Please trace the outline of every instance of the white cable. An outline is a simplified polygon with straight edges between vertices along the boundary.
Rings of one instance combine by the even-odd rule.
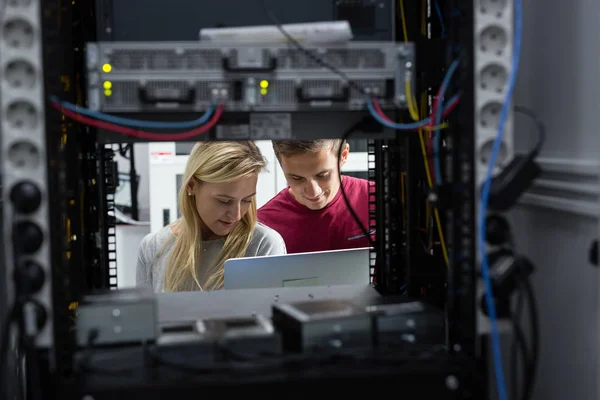
[[[119,222],[130,225],[141,226],[150,226],[150,221],[138,221],[126,215],[116,208],[114,211],[114,216]],[[112,214],[112,211],[107,214]]]

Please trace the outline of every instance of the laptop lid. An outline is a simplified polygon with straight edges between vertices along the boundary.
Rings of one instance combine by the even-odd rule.
[[[342,285],[369,284],[370,280],[369,248],[363,248],[289,254],[281,255],[229,259],[224,264],[224,289],[238,289],[284,287],[313,286]]]

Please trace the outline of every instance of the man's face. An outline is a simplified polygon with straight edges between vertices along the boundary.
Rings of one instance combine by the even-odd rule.
[[[329,149],[323,149],[315,153],[307,153],[290,157],[281,157],[280,163],[290,188],[290,192],[298,202],[313,210],[318,210],[324,208],[335,196],[339,190],[340,184],[338,175],[337,156],[337,149],[334,149],[335,154]],[[346,161],[349,150],[347,143],[341,155],[340,164],[340,168]]]

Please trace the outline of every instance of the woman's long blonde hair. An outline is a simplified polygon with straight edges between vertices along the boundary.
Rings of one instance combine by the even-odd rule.
[[[198,278],[198,269],[202,253],[202,223],[196,207],[195,197],[189,196],[187,184],[193,180],[210,183],[227,183],[257,174],[266,166],[266,162],[257,146],[251,141],[224,142],[220,141],[198,142],[191,151],[186,167],[178,197],[178,201],[182,217],[178,221],[178,233],[166,265],[164,284],[164,290],[170,292],[193,290],[213,290],[223,287],[223,264],[227,259],[245,256],[257,219],[256,202],[254,198],[247,212],[227,236],[222,249],[215,261],[203,275],[209,277],[204,285],[200,285]]]

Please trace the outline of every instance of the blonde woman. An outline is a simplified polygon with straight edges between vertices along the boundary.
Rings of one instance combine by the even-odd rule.
[[[275,231],[258,222],[255,197],[258,175],[267,163],[254,142],[198,142],[191,151],[186,167],[178,200],[182,217],[174,223],[146,236],[140,244],[136,275],[137,287],[151,287],[156,292],[169,292],[199,290],[213,290],[223,288],[223,263],[230,258],[285,254],[286,250],[283,238]]]

